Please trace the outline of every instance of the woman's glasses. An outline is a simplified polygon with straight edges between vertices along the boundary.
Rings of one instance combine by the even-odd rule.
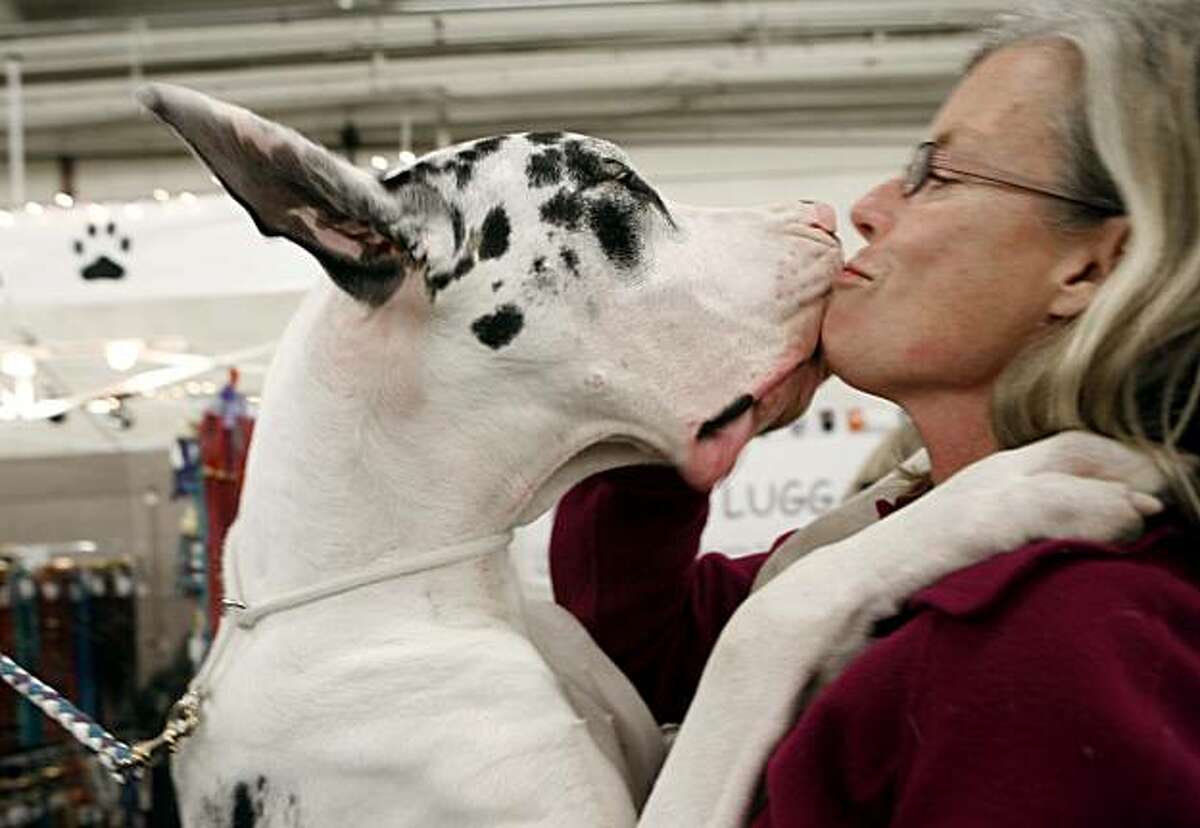
[[[1121,214],[1125,212],[1123,205],[1107,199],[1085,199],[1017,175],[996,170],[972,160],[953,155],[938,146],[937,142],[923,142],[917,146],[905,172],[904,196],[909,197],[921,190],[934,172],[948,172],[965,178],[1003,186],[1054,198],[1088,207],[1106,213]]]

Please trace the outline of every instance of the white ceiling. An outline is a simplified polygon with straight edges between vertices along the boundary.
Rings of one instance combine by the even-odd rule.
[[[31,158],[143,157],[149,153],[178,153],[176,145],[137,110],[129,92],[146,78],[181,82],[232,99],[287,122],[329,145],[339,145],[344,125],[353,123],[365,145],[393,145],[407,123],[417,150],[436,144],[439,126],[478,135],[563,123],[621,141],[658,142],[752,136],[758,130],[922,122],[949,86],[978,37],[976,31],[1003,5],[981,0],[762,0],[758,2],[492,3],[363,3],[343,12],[336,3],[220,3],[180,0],[93,3],[71,0],[9,0],[24,22],[0,24],[5,53],[21,60],[27,152]]]

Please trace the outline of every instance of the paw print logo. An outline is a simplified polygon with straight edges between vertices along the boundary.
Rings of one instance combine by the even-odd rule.
[[[132,247],[130,238],[121,234],[113,221],[99,223],[89,222],[86,229],[86,238],[76,239],[73,244],[74,251],[83,263],[80,273],[84,280],[118,280],[124,278],[126,272],[125,268],[118,260],[122,254],[128,253]]]

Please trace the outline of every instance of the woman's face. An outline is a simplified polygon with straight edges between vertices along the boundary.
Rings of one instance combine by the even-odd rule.
[[[868,244],[855,256],[835,286],[823,325],[822,344],[831,369],[851,384],[906,405],[918,396],[950,391],[987,392],[1004,366],[1048,320],[1070,241],[1045,220],[1057,205],[1043,196],[975,181],[944,183],[931,180],[913,196],[903,198],[900,178],[882,183],[856,203],[850,216]],[[946,149],[987,163],[990,167],[1050,185],[1057,181],[1060,145],[1052,120],[1068,109],[1075,89],[1076,58],[1066,45],[1041,44],[1009,47],[989,56],[964,78],[934,119],[930,138]]]

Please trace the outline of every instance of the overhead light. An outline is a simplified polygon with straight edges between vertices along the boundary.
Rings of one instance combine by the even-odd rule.
[[[114,371],[122,372],[130,370],[136,365],[144,346],[143,342],[137,339],[111,340],[105,344],[105,358],[110,368]]]
[[[411,166],[416,160],[416,155],[412,151],[406,150],[398,152],[398,159],[400,163],[405,166]]]
[[[86,410],[90,413],[101,415],[109,414],[116,410],[120,402],[115,398],[107,397],[90,400],[86,404]]]
[[[372,167],[380,171],[388,170],[389,164],[386,158],[381,155],[373,155],[370,162]]]
[[[109,208],[102,204],[96,203],[92,203],[87,206],[87,212],[90,219],[96,222],[107,222],[111,216]]]
[[[33,377],[37,371],[36,361],[27,352],[14,350],[5,352],[0,358],[0,371],[12,378],[20,379]]]
[[[27,213],[31,215],[42,215],[44,212],[44,207],[36,202],[30,201],[25,204],[24,208]]]
[[[197,201],[197,197],[192,193],[188,191],[181,192],[179,197],[182,202],[186,204],[195,204]]]
[[[336,0],[336,4],[340,9],[344,11],[348,11],[353,9],[355,5],[355,0]]]
[[[170,196],[169,192],[167,190],[160,188],[153,189],[152,195],[155,200],[159,202],[165,202],[169,200]]]
[[[65,192],[59,192],[54,195],[53,199],[56,205],[65,209],[68,209],[74,206],[75,200],[71,195]]]

